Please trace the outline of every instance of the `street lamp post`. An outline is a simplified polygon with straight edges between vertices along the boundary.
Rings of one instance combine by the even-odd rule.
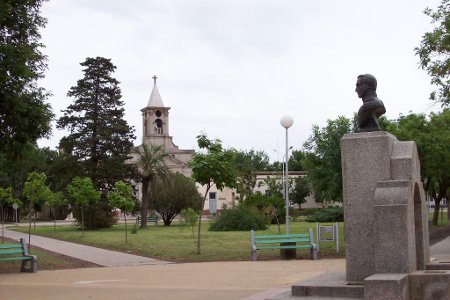
[[[285,160],[285,166],[284,183],[286,214],[286,234],[289,234],[289,202],[288,181],[288,164],[289,156],[288,151],[289,153],[288,142],[288,129],[293,125],[293,121],[292,117],[286,115],[281,118],[280,123],[286,130],[286,144],[285,151],[286,149]]]

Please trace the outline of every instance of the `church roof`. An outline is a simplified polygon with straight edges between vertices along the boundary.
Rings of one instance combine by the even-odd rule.
[[[161,96],[160,95],[157,86],[155,81],[155,83],[149,99],[147,107],[164,107]]]

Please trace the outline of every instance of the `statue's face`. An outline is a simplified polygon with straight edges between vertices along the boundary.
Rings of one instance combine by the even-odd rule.
[[[370,88],[368,83],[363,80],[364,79],[358,78],[356,85],[356,89],[355,90],[357,93],[359,98],[363,98],[369,91]]]

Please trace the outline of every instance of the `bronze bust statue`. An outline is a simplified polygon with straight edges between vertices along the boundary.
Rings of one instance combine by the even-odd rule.
[[[358,123],[359,131],[362,132],[380,131],[381,129],[378,122],[378,118],[386,112],[383,102],[377,98],[376,90],[377,86],[377,80],[373,75],[367,74],[357,76],[356,90],[358,97],[362,99],[363,103],[358,112]]]

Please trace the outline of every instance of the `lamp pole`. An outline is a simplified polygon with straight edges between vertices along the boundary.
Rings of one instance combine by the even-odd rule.
[[[288,140],[288,129],[293,125],[293,121],[292,117],[286,115],[281,118],[280,123],[285,129],[286,141],[285,152],[286,150],[285,159],[285,166],[284,183],[286,214],[286,234],[289,234],[289,201],[288,180],[288,164],[289,156],[288,151],[289,153]]]

